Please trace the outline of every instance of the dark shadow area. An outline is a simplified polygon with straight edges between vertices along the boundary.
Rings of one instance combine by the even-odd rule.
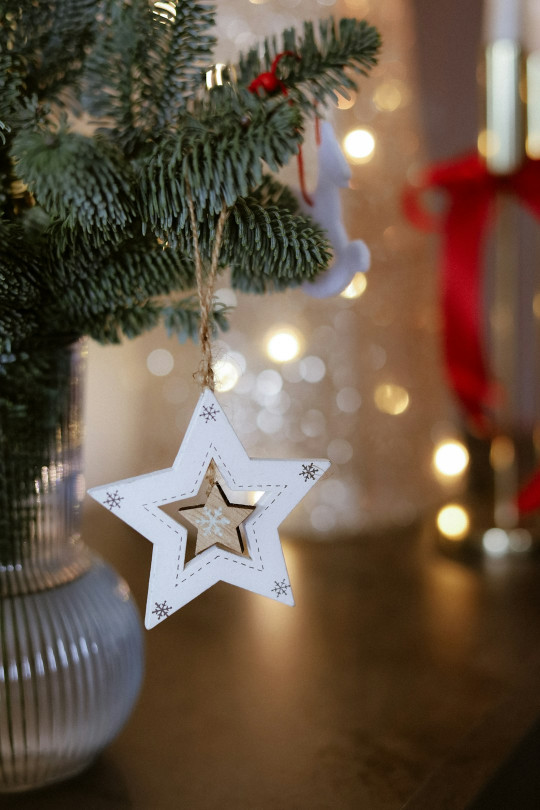
[[[538,810],[540,806],[540,722],[538,722],[516,748],[506,762],[501,766],[476,799],[469,806],[469,810]]]
[[[6,794],[0,797],[0,807],[5,807],[11,810],[88,810],[128,810],[134,806],[125,780],[123,775],[105,754],[98,758],[87,770],[67,781],[41,789],[19,794]]]

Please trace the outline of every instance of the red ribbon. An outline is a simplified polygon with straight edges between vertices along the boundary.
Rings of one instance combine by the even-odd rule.
[[[272,63],[270,70],[260,74],[248,85],[248,90],[253,93],[258,94],[260,89],[270,95],[273,95],[279,92],[286,96],[289,94],[286,86],[277,75],[277,68],[282,58],[286,56],[293,56],[297,59],[301,59],[298,55],[292,51],[284,51],[276,55]],[[301,143],[298,148],[298,153],[297,158],[300,190],[303,198],[308,205],[312,207],[313,203],[308,193],[306,187],[304,165],[302,148]]]
[[[404,194],[404,210],[411,222],[424,230],[439,230],[442,234],[442,286],[443,342],[446,371],[452,388],[468,415],[482,432],[488,431],[492,425],[491,413],[499,392],[497,383],[493,380],[487,364],[483,342],[482,261],[486,237],[493,220],[494,206],[498,194],[502,192],[514,195],[540,219],[540,161],[526,160],[522,168],[512,175],[498,176],[489,173],[483,160],[475,154],[436,165],[426,172],[418,187],[409,187]],[[449,204],[443,216],[435,217],[422,208],[421,194],[430,189],[441,189],[447,192]],[[540,505],[540,471],[519,495],[518,505],[522,512],[531,511]]]

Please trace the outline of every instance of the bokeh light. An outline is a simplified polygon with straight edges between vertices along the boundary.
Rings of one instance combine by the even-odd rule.
[[[151,374],[158,376],[166,376],[174,369],[174,359],[171,353],[165,349],[158,348],[149,353],[146,361],[147,367]]]
[[[337,464],[345,464],[350,461],[353,455],[353,448],[350,442],[345,439],[337,438],[329,442],[327,449],[327,455],[331,462]]]
[[[373,96],[374,103],[378,110],[385,111],[394,111],[402,104],[403,98],[403,94],[401,89],[397,82],[386,81],[379,85],[375,90]]]
[[[362,163],[371,160],[375,149],[375,137],[370,131],[364,128],[359,128],[350,131],[345,137],[343,143],[345,152],[348,158],[354,162]]]
[[[321,504],[316,506],[312,509],[310,517],[313,528],[320,532],[324,532],[331,531],[336,525],[336,514],[335,510],[331,505]]]
[[[484,533],[482,540],[482,545],[484,550],[489,556],[498,557],[505,555],[510,550],[510,541],[508,533],[504,530],[500,528],[491,528]]]
[[[232,390],[235,386],[240,378],[241,372],[237,364],[230,358],[217,359],[213,366],[215,380],[215,389],[220,392],[224,392]]]
[[[310,355],[299,361],[299,372],[303,380],[310,383],[316,383],[321,381],[324,377],[326,373],[326,366],[323,360],[317,356]]]
[[[367,285],[367,280],[366,275],[362,272],[360,272],[355,275],[350,283],[341,293],[341,297],[348,299],[354,299],[360,297],[366,289]]]
[[[335,103],[339,110],[346,110],[350,109],[354,106],[356,99],[356,95],[353,91],[349,91],[350,97],[348,98],[341,94],[337,92],[337,100]]]
[[[260,394],[263,398],[265,397],[274,396],[282,390],[283,384],[283,379],[279,372],[274,369],[266,369],[258,374],[256,381],[256,393]]]
[[[467,511],[461,506],[457,504],[448,504],[439,511],[437,515],[437,526],[442,535],[451,540],[457,541],[463,539],[469,530],[470,522]]]
[[[268,335],[266,339],[266,351],[268,356],[273,360],[281,363],[288,362],[295,359],[300,354],[302,343],[300,332],[292,327],[279,327]]]
[[[478,152],[485,158],[490,158],[496,155],[500,148],[499,138],[495,132],[484,129],[479,132],[477,139],[477,144]]]
[[[466,447],[461,442],[454,440],[448,440],[439,444],[435,449],[433,457],[433,463],[437,472],[444,476],[451,477],[457,476],[464,472],[468,465],[469,461],[469,455]]]
[[[510,550],[517,553],[525,553],[531,550],[533,543],[531,534],[528,530],[516,528],[508,532]]]
[[[374,401],[378,410],[389,415],[398,415],[404,412],[408,408],[410,400],[408,392],[400,385],[385,383],[377,386],[374,393]]]
[[[341,389],[336,396],[336,402],[340,411],[347,413],[354,413],[360,408],[362,401],[359,391],[353,387],[348,386]]]

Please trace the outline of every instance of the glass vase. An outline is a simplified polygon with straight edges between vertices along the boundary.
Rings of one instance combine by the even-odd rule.
[[[128,717],[141,686],[143,667],[142,628],[127,586],[108,565],[91,553],[80,540],[79,525],[84,483],[81,472],[82,423],[81,416],[84,343],[41,349],[26,355],[0,357],[0,792],[14,792],[39,787],[68,777],[83,769],[115,736]]]

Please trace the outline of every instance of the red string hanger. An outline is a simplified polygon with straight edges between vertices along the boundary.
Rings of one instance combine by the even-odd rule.
[[[255,77],[249,85],[248,90],[253,93],[258,94],[260,89],[269,95],[275,95],[279,92],[288,97],[288,91],[286,86],[277,74],[278,65],[285,56],[291,56],[299,60],[301,57],[293,51],[284,51],[276,55],[271,65],[270,70],[262,73]],[[313,203],[307,192],[305,180],[305,176],[302,146],[299,144],[297,158],[300,190],[303,198],[308,205],[312,207]]]
[[[286,96],[289,94],[286,86],[277,75],[277,68],[281,59],[287,56],[292,56],[299,60],[300,58],[297,54],[291,51],[285,51],[276,55],[268,72],[263,72],[253,80],[248,87],[248,90],[253,93],[257,93],[261,88],[271,96],[279,92]]]

